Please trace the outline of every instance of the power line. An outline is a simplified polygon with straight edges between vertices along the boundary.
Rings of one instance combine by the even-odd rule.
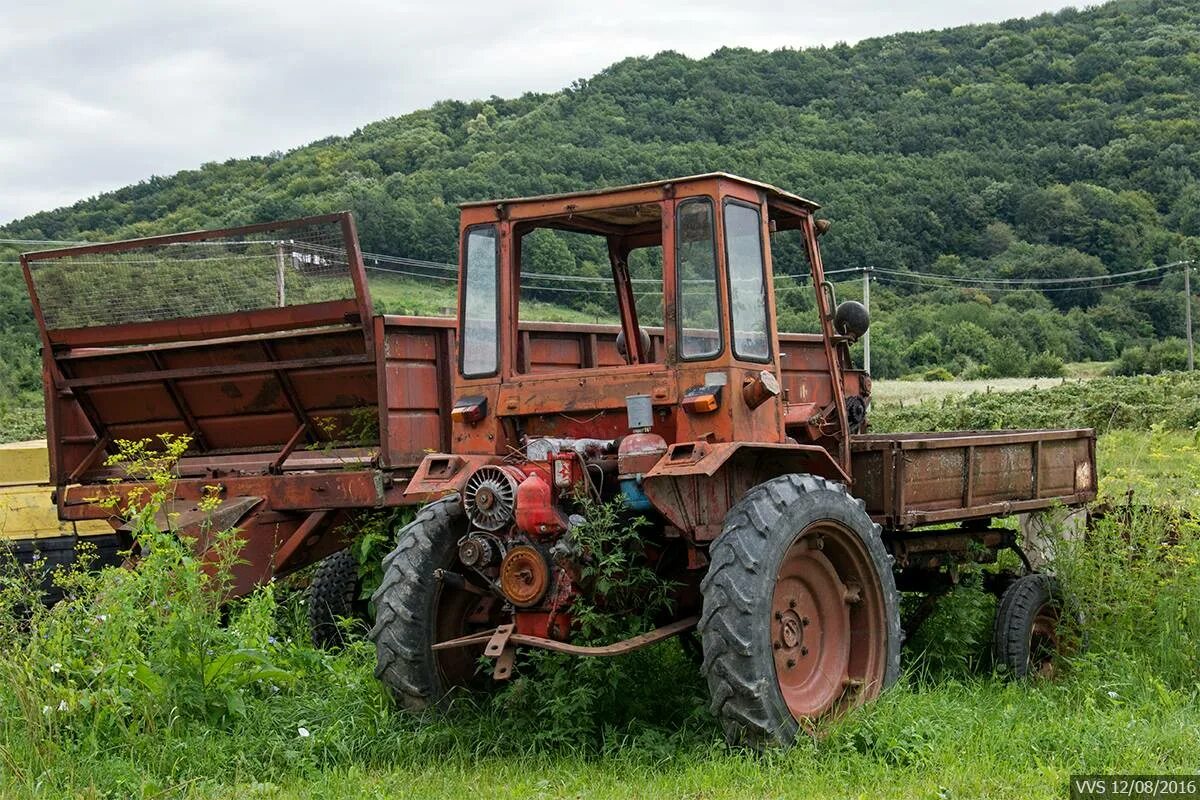
[[[862,268],[872,272],[902,276],[913,275],[949,281],[974,284],[1033,285],[1103,282],[1118,278],[1162,272],[1183,265],[1192,263],[1189,261],[1177,261],[1168,264],[1136,270],[1093,276],[1080,276],[1057,278],[976,278],[957,276],[950,276],[874,267]]]
[[[956,283],[977,286],[986,291],[1020,291],[1032,288],[1042,292],[1070,291],[1086,288],[1103,288],[1146,283],[1155,280],[1169,269],[1194,263],[1188,259],[1157,266],[1095,276],[1075,276],[1059,278],[992,278],[944,275],[883,267],[851,267],[824,271],[826,276],[868,272],[889,283],[934,287],[944,286],[941,282]],[[380,253],[362,252],[363,259],[374,261],[375,266],[363,264],[369,269],[415,277],[450,281],[458,279],[402,270],[388,269],[378,266],[379,262],[456,274],[459,268],[453,264]],[[522,277],[546,282],[610,284],[612,279],[606,277],[523,272]],[[39,239],[0,239],[0,244],[88,244],[80,241]],[[661,282],[654,278],[631,278],[631,284],[655,284]],[[181,242],[174,245],[229,245],[224,242]],[[1154,276],[1143,280],[1127,281],[1121,279],[1138,276]],[[781,275],[776,276],[803,280],[807,275]],[[0,264],[16,264],[20,261],[0,261]],[[777,287],[784,291],[804,287]]]
[[[1138,278],[1131,280],[1112,282],[1101,285],[1087,285],[1048,287],[1000,286],[978,287],[980,291],[1008,293],[1027,291],[1035,291],[1041,293],[1096,290],[1151,283],[1159,280],[1162,276],[1156,276]],[[919,286],[925,288],[957,288],[952,285],[936,282],[936,280],[918,279],[911,279],[887,275],[882,275],[877,279],[893,285],[900,285]]]

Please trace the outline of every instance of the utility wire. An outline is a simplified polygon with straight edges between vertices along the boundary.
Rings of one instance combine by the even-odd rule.
[[[988,278],[944,275],[882,267],[851,267],[825,271],[825,276],[867,272],[888,283],[938,287],[940,281],[978,286],[986,291],[1019,291],[1034,287],[1043,292],[1076,290],[1086,288],[1103,288],[1144,283],[1154,280],[1172,268],[1194,264],[1192,260],[1181,260],[1158,266],[1094,276],[1076,276],[1060,278]],[[363,259],[374,261],[374,265],[364,265],[369,269],[414,277],[449,281],[457,278],[380,267],[378,262],[457,274],[458,268],[452,264],[381,253],[362,252]],[[524,272],[521,277],[552,282],[610,284],[612,279],[605,277]],[[0,239],[0,244],[88,244],[80,241],[36,239]],[[632,283],[650,284],[661,283],[656,278],[631,278]],[[229,245],[223,242],[184,242],[175,245]],[[1144,280],[1126,281],[1120,279],[1137,276],[1153,276]],[[807,275],[781,275],[777,276],[803,280]],[[0,264],[18,264],[20,261],[0,261]],[[778,287],[783,290],[808,287]]]

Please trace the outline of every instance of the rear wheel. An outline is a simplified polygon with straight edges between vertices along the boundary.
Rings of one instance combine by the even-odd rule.
[[[785,475],[753,488],[729,513],[723,532],[710,548],[710,567],[702,584],[704,669],[712,698],[712,706],[730,743],[760,747],[792,743],[800,727],[873,699],[898,678],[900,645],[898,598],[890,558],[862,503],[850,496],[843,485],[809,475]]]
[[[1057,580],[1049,575],[1034,573],[1017,578],[1005,589],[998,603],[993,634],[992,650],[995,664],[1005,669],[1015,678],[1036,677],[1053,677],[1056,656],[1070,649],[1063,635],[1063,597]]]
[[[493,627],[494,598],[452,586],[436,577],[437,570],[457,570],[457,543],[465,531],[466,523],[460,499],[455,495],[425,506],[411,523],[399,532],[396,548],[384,560],[384,579],[373,596],[377,616],[370,635],[377,648],[376,676],[387,684],[405,709],[420,710],[440,701],[450,690],[479,683],[477,665],[484,647],[469,647],[433,652],[432,644]]]
[[[311,636],[315,646],[326,649],[338,648],[344,645],[348,634],[344,620],[350,619],[362,623],[362,631],[370,622],[366,604],[359,599],[362,585],[358,561],[350,549],[344,549],[325,558],[318,564],[309,586],[307,607]]]

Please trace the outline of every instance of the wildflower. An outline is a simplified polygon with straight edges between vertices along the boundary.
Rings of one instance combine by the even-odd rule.
[[[302,738],[307,738],[311,735],[308,729],[302,726],[298,727],[298,735]]]
[[[50,667],[50,672],[56,674],[60,672],[62,668],[62,664],[59,662],[54,662]]]
[[[1119,696],[1117,692],[1110,690],[1106,693],[1110,699],[1117,699]]]
[[[63,712],[68,710],[68,705],[66,701],[62,699],[58,707],[58,711]]]
[[[46,705],[42,707],[42,713],[45,715],[49,715],[49,714],[51,710],[49,705]]]

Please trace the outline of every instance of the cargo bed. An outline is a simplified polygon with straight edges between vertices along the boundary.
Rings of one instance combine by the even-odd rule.
[[[1096,497],[1096,477],[1094,469],[1095,433],[1090,429],[1021,430],[863,435],[852,437],[853,492],[866,502],[870,515],[887,529],[906,530],[931,524],[981,519],[1044,509],[1058,504],[1079,505]]]

